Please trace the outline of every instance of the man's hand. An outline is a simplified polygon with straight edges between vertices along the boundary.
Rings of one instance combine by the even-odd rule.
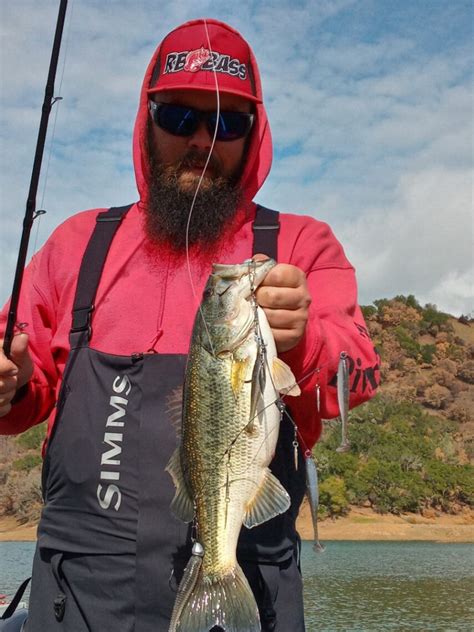
[[[0,417],[5,416],[11,409],[11,402],[19,388],[26,384],[31,378],[33,371],[33,365],[31,357],[28,350],[28,335],[23,333],[13,336],[10,353],[11,359],[7,358],[3,352],[3,340],[0,340],[2,347],[0,351]]]
[[[277,264],[267,275],[256,292],[257,302],[264,310],[273,333],[278,353],[290,350],[296,346],[303,337],[308,319],[311,297],[307,285],[305,273],[297,267],[289,264]],[[253,259],[260,260],[267,257],[257,254]]]

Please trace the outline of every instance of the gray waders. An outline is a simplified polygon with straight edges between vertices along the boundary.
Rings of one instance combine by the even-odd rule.
[[[38,541],[34,560],[29,615],[25,628],[26,632],[167,632],[177,587],[190,554],[190,528],[173,516],[169,509],[174,493],[173,482],[164,469],[177,444],[176,430],[168,417],[167,404],[170,394],[182,387],[186,357],[181,355],[136,352],[128,356],[105,354],[89,347],[94,298],[109,247],[128,206],[100,213],[82,261],[74,304],[70,339],[71,349],[65,369],[55,426],[48,445],[43,472],[44,507],[38,531]],[[285,418],[282,423],[277,451],[272,469],[291,495],[292,505],[288,512],[252,530],[243,529],[237,554],[257,599],[264,631],[300,632],[304,630],[301,576],[299,570],[299,542],[294,523],[305,490],[304,467],[295,472],[292,445],[294,434],[291,422]],[[254,251],[276,256],[278,213],[259,207],[254,226]]]

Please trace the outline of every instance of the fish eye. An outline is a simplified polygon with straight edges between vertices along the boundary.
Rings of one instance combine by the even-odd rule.
[[[203,300],[204,300],[208,299],[214,295],[214,291],[212,287],[206,287],[203,292]]]

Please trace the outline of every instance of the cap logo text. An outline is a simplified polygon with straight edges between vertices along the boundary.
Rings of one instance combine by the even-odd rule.
[[[247,76],[247,69],[245,64],[240,62],[240,60],[208,49],[201,46],[200,48],[191,51],[173,52],[167,55],[163,74],[169,74],[183,71],[194,73],[200,71],[214,71],[224,73],[245,80]]]

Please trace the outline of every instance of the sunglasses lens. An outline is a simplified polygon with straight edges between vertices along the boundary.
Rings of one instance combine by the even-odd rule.
[[[249,114],[238,112],[222,112],[219,117],[219,122],[217,134],[217,140],[222,141],[230,141],[242,138],[249,132],[252,122],[252,118]],[[214,132],[215,126],[216,116],[214,113],[209,120],[210,131]]]
[[[171,104],[160,104],[159,108],[154,111],[156,124],[173,135],[184,136],[191,136],[195,131],[198,124],[198,118],[194,109]]]
[[[206,120],[209,133],[213,137],[216,124],[216,112],[204,113],[189,107],[172,104],[161,103],[159,104],[153,104],[152,111],[153,117],[155,124],[171,134],[184,137],[189,136],[195,133],[201,119]],[[249,132],[253,122],[253,115],[246,113],[225,111],[220,113],[216,139],[220,141],[230,141],[242,138]]]

